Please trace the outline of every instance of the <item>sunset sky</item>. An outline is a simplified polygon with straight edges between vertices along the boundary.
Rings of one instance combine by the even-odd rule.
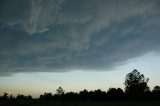
[[[106,91],[110,87],[120,87],[124,89],[124,85],[125,75],[135,69],[139,70],[146,78],[150,78],[149,85],[151,89],[156,85],[160,85],[160,0],[0,0],[0,95],[2,95],[5,91],[14,95],[20,94],[31,95],[36,97],[45,92],[50,92],[55,93],[55,90],[60,86],[66,90],[64,91],[73,91],[77,92],[84,89],[92,90],[99,89],[99,88]]]

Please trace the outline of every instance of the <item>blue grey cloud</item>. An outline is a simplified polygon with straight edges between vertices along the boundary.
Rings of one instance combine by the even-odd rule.
[[[75,70],[107,70],[120,65],[129,59],[137,57],[152,51],[159,52],[160,42],[159,44],[160,36],[159,29],[160,31],[160,4],[159,0],[135,0],[133,1],[125,0],[76,0],[16,0],[12,1],[8,0],[1,0],[0,7],[0,75],[8,75],[20,72],[63,72]]]

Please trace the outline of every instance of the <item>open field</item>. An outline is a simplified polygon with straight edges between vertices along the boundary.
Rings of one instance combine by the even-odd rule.
[[[46,101],[40,101],[24,102],[14,102],[10,103],[8,102],[4,102],[0,101],[0,106],[160,106],[160,101],[114,101],[98,102],[62,102]]]

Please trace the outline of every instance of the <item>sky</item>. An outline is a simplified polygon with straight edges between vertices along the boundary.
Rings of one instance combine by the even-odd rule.
[[[156,85],[160,85],[160,61],[160,20],[160,0],[46,0],[0,0],[0,94],[7,92],[14,94],[24,93],[25,94],[31,94],[35,97],[44,92],[54,92],[57,87],[62,86],[67,91],[77,91],[85,89],[91,90],[98,89],[106,90],[110,87],[119,87],[124,88],[124,84],[125,75],[135,69],[137,69],[146,76],[150,78],[149,85],[152,89]]]

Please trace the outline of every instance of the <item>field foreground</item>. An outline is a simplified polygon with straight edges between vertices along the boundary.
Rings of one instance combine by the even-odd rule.
[[[22,102],[14,102],[0,101],[0,106],[160,106],[160,101],[114,101],[98,102],[63,102],[47,101],[38,101]]]

